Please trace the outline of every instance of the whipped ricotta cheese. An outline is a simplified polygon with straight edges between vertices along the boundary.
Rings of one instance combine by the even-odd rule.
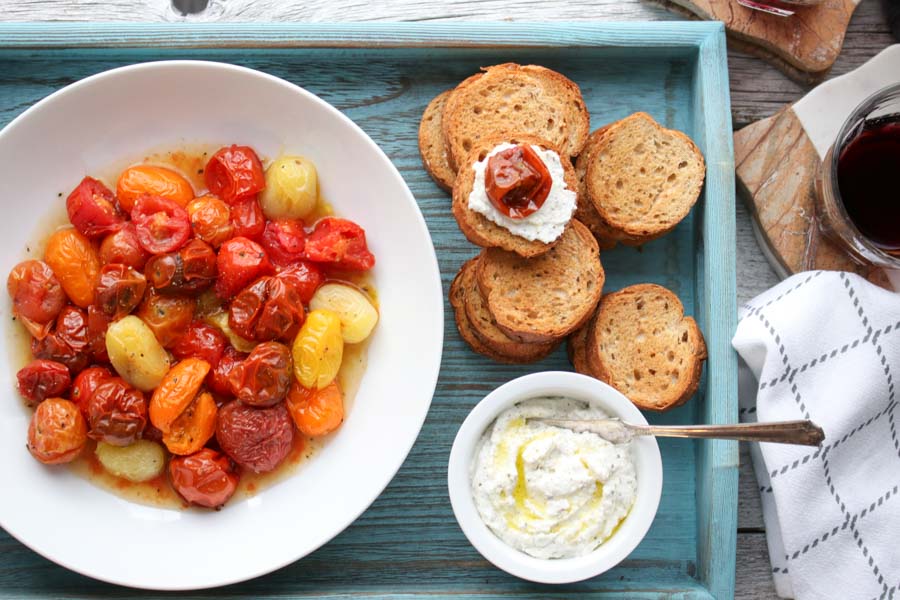
[[[522,219],[512,219],[495,208],[487,194],[485,180],[485,173],[488,161],[494,155],[516,145],[509,143],[502,143],[490,151],[484,159],[474,164],[475,178],[468,200],[468,208],[516,235],[530,241],[538,240],[545,243],[551,243],[561,236],[576,207],[576,191],[567,189],[563,169],[559,155],[551,150],[545,150],[536,145],[530,146],[544,163],[552,177],[552,185],[549,193],[540,209]]]
[[[563,397],[546,397],[524,401],[501,413],[480,440],[471,469],[472,490],[477,509],[483,521],[505,544],[541,559],[578,557],[590,553],[607,540],[626,517],[635,501],[637,481],[630,443],[614,445],[592,433],[573,431],[528,421],[532,418],[608,419],[603,411],[586,403]]]

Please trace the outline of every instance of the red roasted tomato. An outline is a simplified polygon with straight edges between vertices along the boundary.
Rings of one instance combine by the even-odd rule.
[[[177,252],[157,255],[150,259],[145,268],[145,275],[151,286],[157,291],[167,294],[181,294],[196,295],[211,287],[215,281],[218,272],[215,252],[210,245],[199,239],[193,239]]]
[[[126,446],[141,438],[142,433],[147,422],[147,402],[142,393],[117,376],[103,381],[98,385],[88,400],[89,430],[88,437],[117,446]]]
[[[67,366],[71,375],[76,375],[87,366],[90,359],[89,337],[86,312],[73,306],[68,306],[59,313],[54,330],[42,339],[32,338],[31,350],[34,357],[58,362]]]
[[[335,217],[326,217],[317,222],[313,231],[307,239],[305,249],[307,258],[313,262],[324,263],[336,268],[354,271],[364,271],[373,267],[376,260],[368,249],[364,230],[357,224],[347,220]]]
[[[127,315],[142,301],[146,288],[146,280],[144,275],[123,264],[113,263],[104,266],[101,270],[95,293],[95,302],[105,314],[115,321]]]
[[[301,221],[289,219],[276,219],[267,222],[261,240],[261,244],[266,251],[272,263],[278,267],[285,267],[304,258],[306,235]]]
[[[236,237],[222,244],[217,257],[218,278],[215,285],[216,295],[223,299],[230,299],[251,282],[261,276],[272,274],[274,270],[264,249],[254,241],[243,237]]]
[[[250,340],[265,341],[280,339],[291,342],[303,323],[305,316],[302,302],[296,289],[290,283],[276,277],[266,276],[259,279],[243,290],[232,300],[229,311],[229,326],[240,336]]]
[[[196,303],[193,298],[181,296],[157,294],[151,291],[145,297],[136,314],[150,328],[161,345],[166,348],[172,347],[193,319]]]
[[[232,145],[221,149],[212,156],[205,167],[204,178],[209,191],[230,204],[255,195],[265,189],[265,177],[261,162],[252,148],[245,146]]]
[[[227,454],[240,466],[256,473],[265,473],[273,470],[286,458],[290,451],[293,439],[293,423],[288,411],[283,402],[267,408],[255,408],[234,400],[221,408],[218,412],[216,438],[222,450]]]
[[[162,197],[145,195],[137,200],[131,212],[132,219],[136,227],[138,242],[143,249],[152,254],[172,252],[178,249],[188,241],[192,231],[189,216],[186,210],[175,202]]]
[[[190,323],[184,334],[177,339],[171,349],[172,354],[180,360],[191,357],[203,358],[213,369],[218,365],[226,346],[227,340],[219,330],[203,322],[195,320]]]
[[[292,369],[291,350],[286,346],[276,342],[266,342],[255,347],[247,358],[235,366],[231,371],[228,378],[231,391],[239,400],[248,405],[258,407],[272,406],[283,400],[289,391],[292,379]]]
[[[88,403],[95,390],[100,384],[109,379],[114,378],[109,369],[102,367],[91,367],[81,371],[72,383],[70,399],[78,406],[86,421],[89,420]]]
[[[181,497],[191,504],[209,508],[220,508],[235,492],[239,479],[230,460],[225,455],[208,448],[204,448],[192,455],[173,457],[169,463],[169,475],[172,485]]]
[[[100,262],[104,265],[118,263],[131,267],[138,271],[142,271],[150,255],[139,243],[135,224],[129,221],[120,229],[114,233],[107,235],[103,240],[100,246],[99,253]]]
[[[277,275],[277,277],[284,280],[292,285],[297,291],[303,303],[308,304],[318,288],[324,281],[324,276],[321,271],[317,266],[310,262],[300,261],[281,270]]]
[[[35,359],[17,372],[17,385],[20,393],[30,405],[36,404],[50,397],[61,396],[68,390],[71,384],[71,377],[68,369],[63,363],[42,359]]]
[[[90,177],[85,177],[81,182],[68,196],[66,203],[69,220],[79,232],[90,238],[95,238],[118,231],[124,224],[125,218],[118,208],[113,193],[101,182]]]
[[[206,382],[210,389],[221,397],[229,397],[233,395],[229,381],[230,374],[234,368],[244,360],[248,355],[240,352],[230,345],[227,345],[214,369],[208,374]]]
[[[250,198],[245,199],[234,202],[231,206],[231,222],[233,229],[233,235],[237,237],[244,237],[256,240],[260,239],[264,232],[266,225],[266,220],[258,201],[255,196]]]

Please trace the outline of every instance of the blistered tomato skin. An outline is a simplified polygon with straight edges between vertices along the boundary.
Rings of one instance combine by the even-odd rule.
[[[56,231],[48,240],[43,260],[50,266],[68,297],[73,303],[82,308],[86,308],[94,301],[94,291],[100,269],[99,258],[89,239],[74,229],[69,228]]]
[[[206,195],[191,201],[186,208],[190,217],[192,227],[195,235],[215,248],[234,236],[234,226],[231,221],[231,211],[227,204],[214,196]]]
[[[136,314],[152,331],[159,343],[165,348],[169,348],[173,346],[193,319],[196,303],[191,297],[150,293],[146,294]]]
[[[71,377],[68,369],[64,364],[49,360],[35,359],[17,372],[17,386],[20,393],[31,406],[51,397],[62,396],[69,388],[71,384]]]
[[[233,396],[229,380],[230,375],[234,368],[242,362],[249,355],[238,351],[232,345],[227,345],[218,362],[214,369],[207,378],[207,384],[211,390],[220,396],[225,397],[229,397]]]
[[[46,464],[58,464],[70,462],[79,455],[85,444],[87,437],[85,421],[77,406],[70,401],[60,398],[49,398],[38,405],[32,417],[28,432],[28,450],[39,461]]]
[[[66,304],[67,298],[60,282],[48,264],[38,260],[27,260],[16,265],[11,271],[7,280],[7,289],[13,305],[13,315],[20,320],[33,337],[42,338],[50,332],[53,321]]]
[[[325,264],[336,268],[354,271],[365,271],[373,267],[375,263],[375,258],[368,249],[364,230],[354,222],[336,217],[326,217],[317,222],[312,233],[307,238],[305,249],[306,257],[311,261]]]
[[[118,209],[114,195],[102,182],[90,177],[85,177],[81,182],[69,195],[66,202],[68,216],[70,221],[80,233],[90,238],[96,238],[118,231],[124,224],[124,216]]]
[[[89,436],[93,439],[117,446],[127,446],[140,438],[147,422],[147,403],[142,393],[117,376],[101,382],[93,392],[88,402],[89,428]]]
[[[144,275],[123,264],[108,264],[101,269],[95,294],[96,303],[106,315],[114,319],[118,319],[128,314],[137,307],[143,298],[146,287],[146,280]]]
[[[264,249],[254,241],[243,237],[235,237],[222,245],[218,253],[217,262],[218,278],[215,285],[216,295],[223,299],[229,299],[260,276],[274,274],[274,269]]]
[[[117,263],[131,267],[141,272],[150,256],[139,244],[134,223],[128,221],[119,230],[106,236],[101,243],[99,251],[99,258],[102,265]]]
[[[304,320],[304,312],[302,302],[295,288],[283,280],[276,277],[267,276],[259,279],[243,290],[232,300],[229,310],[229,326],[239,335],[247,339],[259,341],[268,341],[280,339],[292,342]]]
[[[191,234],[191,225],[187,211],[181,206],[175,202],[162,197],[145,195],[138,198],[132,210],[132,220],[135,225],[139,244],[145,251],[151,254],[156,254],[172,252],[182,247],[188,240]]]
[[[284,280],[294,286],[298,293],[302,302],[307,305],[313,297],[317,289],[321,286],[325,279],[323,273],[317,266],[310,262],[306,261],[300,261],[281,270],[277,275],[277,277]]]
[[[112,379],[113,375],[110,370],[104,367],[90,367],[80,372],[73,382],[71,388],[70,400],[76,404],[87,422],[90,418],[88,406],[90,398],[99,385],[107,380]]]
[[[231,206],[231,221],[233,228],[233,235],[236,237],[244,237],[255,240],[260,240],[264,232],[266,225],[265,217],[257,200],[254,196],[234,202]]]
[[[210,158],[204,170],[204,176],[207,187],[210,192],[230,204],[243,199],[254,196],[265,188],[265,176],[261,162],[251,147],[233,145],[229,147],[223,147]]]
[[[276,342],[265,342],[254,348],[247,358],[235,366],[229,374],[229,386],[233,395],[247,405],[258,407],[267,407],[278,403],[287,395],[292,379],[292,368],[291,353],[287,346]]]
[[[117,196],[120,204],[124,210],[131,212],[137,200],[144,195],[158,196],[174,202],[180,206],[185,206],[194,196],[193,190],[189,182],[179,174],[168,168],[149,165],[136,165],[126,169],[121,173],[117,183]]]
[[[201,321],[194,320],[190,324],[184,334],[180,336],[171,348],[172,355],[181,360],[191,357],[201,358],[210,364],[213,369],[218,365],[226,346],[226,340],[223,334],[215,328]]]
[[[191,504],[208,508],[218,508],[225,504],[235,492],[239,479],[230,460],[220,453],[205,447],[193,455],[173,457],[169,464],[169,476],[171,484],[181,497]]]
[[[193,239],[177,252],[156,255],[147,262],[144,273],[151,286],[160,293],[198,295],[212,286],[216,279],[217,273],[216,253],[210,245],[199,239]]]
[[[68,306],[61,311],[57,319],[54,330],[42,339],[32,339],[31,348],[34,358],[51,360],[64,364],[69,370],[71,375],[75,375],[86,367],[90,359],[87,314],[76,307]]]
[[[261,244],[266,251],[273,264],[277,267],[285,267],[305,258],[304,252],[306,235],[301,221],[290,219],[276,219],[267,222],[261,240]]]
[[[219,411],[217,421],[216,438],[222,450],[227,454],[240,466],[256,473],[264,473],[274,470],[289,454],[293,439],[293,423],[284,402],[268,408],[254,408],[235,400],[222,407]]]

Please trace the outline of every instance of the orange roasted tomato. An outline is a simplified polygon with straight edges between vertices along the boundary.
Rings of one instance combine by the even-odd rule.
[[[163,167],[150,165],[136,165],[126,169],[121,173],[117,183],[117,198],[122,209],[131,212],[136,200],[143,195],[157,196],[171,200],[183,207],[194,198],[194,193],[189,181],[174,170]]]
[[[57,230],[48,240],[43,259],[51,268],[71,301],[82,308],[86,308],[94,301],[94,293],[100,269],[99,258],[89,239],[73,228]]]
[[[86,443],[87,433],[85,421],[77,406],[70,401],[60,398],[49,398],[38,405],[32,417],[28,432],[28,450],[39,461],[46,464],[56,464],[70,462],[76,458]]]
[[[343,396],[340,387],[336,381],[319,390],[305,388],[294,380],[286,400],[286,405],[297,428],[302,433],[312,437],[326,435],[340,426],[344,418]]]
[[[49,333],[54,320],[66,304],[67,299],[62,286],[50,266],[40,260],[27,260],[16,265],[9,274],[7,282],[7,289],[13,304],[13,316],[19,319],[32,336],[41,339]]]
[[[151,290],[145,296],[137,311],[136,315],[151,329],[159,342],[165,348],[170,348],[184,332],[193,319],[196,303],[193,298],[181,296],[158,294]]]
[[[164,434],[169,433],[173,423],[177,420],[195,398],[210,368],[209,362],[196,358],[188,358],[178,363],[170,369],[153,393],[150,401],[149,414],[152,424]]]
[[[194,233],[197,237],[216,248],[229,239],[234,235],[234,226],[231,221],[231,210],[226,203],[212,195],[205,195],[191,201],[186,207]]]
[[[204,392],[198,395],[178,417],[171,424],[168,432],[163,433],[162,441],[170,452],[177,455],[188,455],[199,451],[215,433],[217,409],[215,401],[210,393]]]
[[[179,495],[192,504],[208,508],[219,508],[235,493],[239,478],[230,460],[220,453],[208,448],[204,448],[196,453],[188,456],[176,456],[169,461],[169,477],[172,485]]]

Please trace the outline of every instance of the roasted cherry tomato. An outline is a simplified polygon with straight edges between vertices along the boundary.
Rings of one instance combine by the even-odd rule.
[[[121,229],[105,237],[100,245],[99,256],[101,264],[105,265],[115,263],[123,264],[131,267],[138,271],[142,271],[150,255],[140,246],[135,225],[130,221],[125,223]]]
[[[71,384],[71,377],[68,369],[64,364],[54,361],[42,359],[35,359],[17,372],[17,383],[20,394],[28,401],[29,405],[34,405],[50,397],[62,396],[69,388]]]
[[[147,422],[147,403],[141,391],[131,386],[118,376],[101,381],[88,400],[89,430],[88,436],[93,439],[117,446],[127,446],[140,438]]]
[[[170,426],[169,431],[163,434],[162,441],[170,452],[177,455],[188,455],[199,451],[215,434],[217,407],[212,395],[207,392],[199,394]]]
[[[88,404],[91,397],[99,385],[105,381],[113,378],[111,371],[103,367],[90,367],[80,372],[74,380],[72,384],[70,398],[79,408],[86,420],[89,420]]]
[[[113,263],[105,266],[101,269],[95,294],[95,301],[103,313],[115,320],[129,314],[141,301],[144,295],[147,283],[144,275],[125,265],[117,263]]]
[[[139,197],[146,195],[158,196],[172,201],[183,207],[195,196],[189,181],[171,169],[149,165],[137,165],[125,169],[121,174],[117,183],[117,197],[122,208],[130,213]]]
[[[253,472],[260,473],[272,471],[286,458],[291,449],[293,438],[293,422],[283,402],[267,408],[255,408],[235,400],[221,407],[218,413],[216,435],[220,448],[240,466]]]
[[[70,462],[78,456],[85,444],[87,436],[85,420],[75,404],[62,398],[50,398],[40,403],[35,410],[28,431],[28,450],[39,461],[46,464],[57,464]]]
[[[20,320],[32,336],[41,339],[49,333],[55,318],[66,304],[67,298],[62,286],[49,265],[39,260],[27,260],[16,265],[10,272],[7,282],[7,288],[13,304],[13,315]]]
[[[267,222],[260,243],[266,251],[272,263],[278,267],[285,267],[304,258],[304,252],[306,235],[301,221],[290,219],[276,219]]]
[[[150,417],[152,424],[165,434],[169,432],[172,424],[184,411],[196,396],[210,368],[209,362],[196,358],[188,358],[178,363],[170,369],[152,395],[149,410]]]
[[[317,222],[312,233],[308,237],[306,242],[305,251],[307,258],[313,262],[324,263],[336,268],[354,271],[364,271],[373,267],[376,260],[368,249],[364,230],[358,225],[348,220],[335,217],[326,217]]]
[[[271,406],[279,402],[287,395],[292,379],[292,365],[290,349],[285,345],[275,342],[265,342],[255,347],[247,358],[234,367],[229,374],[229,385],[233,395],[247,405],[259,407]]]
[[[176,251],[187,242],[191,234],[191,226],[187,211],[181,206],[175,202],[159,196],[152,196],[146,195],[138,198],[132,210],[132,219],[135,225],[138,241],[142,248],[152,254],[158,254]]]
[[[89,239],[74,229],[69,228],[56,231],[49,239],[45,251],[44,260],[51,268],[71,301],[80,307],[85,308],[93,302],[95,288],[100,269],[99,258]]]
[[[90,238],[95,238],[118,231],[124,224],[125,218],[116,205],[116,200],[112,192],[101,182],[90,177],[85,177],[81,182],[68,196],[66,203],[69,220],[79,232]]]
[[[199,238],[216,248],[229,239],[234,236],[234,226],[231,221],[231,210],[226,203],[212,195],[206,195],[193,200],[186,206],[194,233]]]
[[[208,448],[203,448],[193,455],[173,457],[169,463],[169,475],[171,483],[177,493],[189,503],[208,508],[218,508],[225,504],[235,492],[239,479],[230,460],[225,455]]]
[[[495,208],[512,219],[522,219],[539,210],[549,194],[552,184],[552,178],[544,162],[528,144],[520,144],[497,153],[488,160],[485,176],[486,194]]]
[[[222,244],[217,257],[218,278],[215,285],[216,294],[222,299],[230,299],[242,289],[260,276],[272,274],[274,270],[266,253],[260,245],[245,237],[235,237]]]
[[[145,274],[151,286],[159,292],[169,294],[174,293],[195,295],[200,293],[212,286],[215,281],[217,273],[216,253],[210,245],[199,239],[193,239],[186,245],[176,252],[157,255],[150,259],[145,268]]]
[[[325,435],[336,429],[342,423],[344,416],[343,397],[340,387],[336,381],[319,390],[305,388],[294,380],[286,400],[286,405],[297,428],[302,433],[312,437]]]
[[[193,318],[196,303],[191,297],[157,294],[150,290],[145,296],[136,314],[153,332],[160,344],[165,348],[171,347],[183,333]]]
[[[324,281],[324,277],[320,269],[310,262],[301,261],[291,265],[281,270],[277,275],[278,278],[282,279],[291,284],[297,291],[302,302],[306,305],[310,302],[317,289]]]
[[[212,156],[205,167],[204,176],[209,191],[230,204],[257,194],[265,188],[265,176],[261,162],[251,147],[233,145],[221,149]]]
[[[231,389],[229,381],[230,374],[234,368],[244,360],[249,355],[238,351],[233,346],[227,345],[214,369],[207,378],[207,384],[212,391],[221,396],[225,397],[233,395]]]
[[[255,196],[237,201],[231,205],[231,221],[233,228],[233,235],[237,237],[244,237],[256,240],[260,239],[264,232],[266,224],[265,217]]]
[[[87,319],[87,313],[75,307],[68,306],[60,312],[53,330],[41,340],[33,339],[31,345],[32,353],[35,358],[51,360],[67,365],[71,375],[76,375],[87,366],[90,359]]]
[[[234,332],[247,339],[259,341],[267,341],[279,339],[292,342],[302,324],[305,316],[301,299],[294,286],[277,277],[267,276],[260,278],[244,289],[232,300],[229,310],[229,325]]]
[[[87,310],[87,330],[88,352],[93,361],[100,363],[109,363],[109,358],[106,345],[106,335],[108,327],[112,320],[98,305],[91,305]]]
[[[213,370],[217,366],[226,346],[226,340],[223,334],[217,329],[201,321],[194,320],[190,324],[184,334],[180,336],[171,348],[171,352],[177,359],[181,360],[191,357],[201,358],[210,364]]]

